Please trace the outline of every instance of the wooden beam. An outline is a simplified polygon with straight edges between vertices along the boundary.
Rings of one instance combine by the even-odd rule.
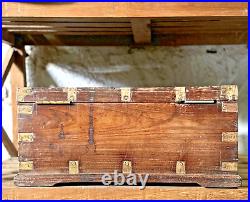
[[[14,46],[15,44],[15,37],[13,33],[9,33],[7,30],[3,29],[2,30],[2,42],[7,44],[11,46]]]
[[[132,19],[131,22],[132,30],[135,44],[150,44],[151,42],[151,20],[149,19]]]
[[[14,61],[14,54],[15,52],[13,47],[10,47],[4,59],[4,61],[2,67],[2,88],[3,86],[5,81],[10,71],[12,65]]]
[[[13,142],[16,147],[17,149],[18,147],[18,141],[17,132],[18,134],[17,125],[17,109],[16,94],[16,90],[18,87],[22,87],[26,86],[26,82],[25,63],[25,52],[24,47],[20,47],[22,48],[16,49],[15,59],[14,57],[14,62],[11,67],[11,91],[12,103],[12,107],[13,127]]]
[[[246,32],[238,32],[233,33],[195,33],[189,34],[191,33],[170,34],[164,35],[160,35],[156,37],[153,37],[152,44],[154,45],[165,46],[169,46],[190,45],[212,45],[233,44],[247,44],[248,37],[248,33]]]
[[[128,46],[132,44],[133,44],[133,40],[132,35],[114,35],[116,36],[111,35],[103,36],[79,35],[77,36],[73,35],[69,37],[66,35],[55,35],[60,42],[65,46],[112,46],[123,45]],[[44,35],[27,35],[29,36],[28,38],[26,34],[24,37],[24,43],[27,45],[54,45],[54,46],[59,44],[57,43],[53,44],[53,41],[50,41],[45,38]]]
[[[64,45],[59,39],[56,35],[50,34],[44,34],[43,36],[47,39],[50,44],[55,46],[56,44],[56,46],[63,45]]]
[[[113,35],[111,36],[118,35],[132,35],[132,32],[130,31],[95,31],[72,31],[66,31],[48,30],[11,30],[12,33],[12,31],[19,34],[22,34],[27,35],[25,34],[34,35],[47,34],[64,35],[83,35],[85,36],[90,35],[94,36],[101,35],[99,36],[109,35]]]
[[[5,2],[2,5],[2,17],[32,17],[30,18],[39,17],[78,17],[76,18],[83,17],[164,17],[187,16],[248,16],[248,3],[230,2],[177,2],[153,2],[115,2],[86,2],[48,3],[27,3],[23,2],[19,3]]]
[[[11,157],[17,157],[18,155],[17,149],[16,148],[12,142],[11,141],[6,132],[4,128],[2,126],[2,141],[6,149]]]
[[[168,46],[191,45],[211,45],[234,44],[246,44],[248,39],[247,31],[241,32],[215,33],[191,33],[193,34],[187,33],[172,34],[160,35],[152,35],[152,41],[151,45],[158,46]],[[87,36],[80,35],[76,36],[72,35],[69,37],[66,35],[56,35],[58,39],[64,46],[133,46],[134,42],[132,35],[117,35],[113,36],[109,35],[103,36],[97,36],[85,35]],[[27,45],[43,45],[47,46],[54,45],[60,45],[56,41],[53,45],[53,41],[49,41],[42,35],[29,35],[31,36],[25,35],[24,38],[24,43]]]

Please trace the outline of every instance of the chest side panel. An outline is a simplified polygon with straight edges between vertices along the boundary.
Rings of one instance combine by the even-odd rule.
[[[69,173],[69,161],[79,161],[79,173],[112,173],[116,170],[121,171],[123,161],[131,161],[133,173],[154,173],[175,174],[177,161],[184,161],[186,174],[207,173],[227,173],[223,167],[223,162],[237,162],[237,141],[227,141],[229,135],[225,136],[225,132],[235,134],[237,130],[237,112],[233,110],[225,111],[221,102],[213,104],[189,104],[167,103],[75,103],[71,105],[47,105],[25,104],[19,104],[32,106],[32,113],[19,114],[19,133],[32,133],[34,137],[32,142],[20,141],[19,146],[19,161],[33,161],[33,169],[27,172],[32,173],[56,174]]]

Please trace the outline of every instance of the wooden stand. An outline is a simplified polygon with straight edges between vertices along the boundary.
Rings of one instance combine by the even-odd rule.
[[[3,163],[2,169],[3,171],[2,182],[2,200],[10,200],[19,199],[17,200],[34,199],[79,199],[174,199],[172,200],[181,199],[187,199],[191,200],[198,199],[246,199],[248,198],[248,190],[246,177],[245,173],[247,173],[247,163],[241,162],[239,165],[240,170],[243,181],[243,187],[231,189],[219,188],[207,188],[196,186],[148,186],[141,191],[139,187],[131,186],[72,186],[44,187],[18,187],[14,185],[13,178],[16,174],[18,170],[18,160],[14,158]]]
[[[214,187],[218,188],[222,187],[225,188],[227,187],[232,188],[241,186],[241,179],[239,175],[217,175],[219,176],[211,175],[171,175],[161,175],[157,174],[153,175],[151,174],[148,179],[147,183],[151,183],[160,182],[164,184],[174,183],[175,184],[187,184],[185,185],[193,184],[197,184],[203,187],[209,187],[213,188]],[[14,179],[15,185],[20,186],[52,186],[56,185],[60,183],[82,183],[97,182],[101,185],[102,174],[90,174],[66,175],[61,174],[57,175],[56,174],[52,175],[32,175],[18,174]],[[143,174],[140,175],[144,176]]]

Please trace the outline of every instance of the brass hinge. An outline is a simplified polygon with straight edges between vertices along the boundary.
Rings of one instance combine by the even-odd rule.
[[[79,172],[79,162],[77,161],[69,161],[69,174],[78,174]]]
[[[34,137],[33,133],[18,133],[18,142],[33,142]]]
[[[36,104],[70,104],[70,101],[67,100],[63,101],[45,101],[40,100],[36,101]]]
[[[238,170],[238,163],[236,162],[222,162],[221,165],[221,170],[224,171],[232,171],[233,172]]]
[[[175,102],[184,102],[186,99],[186,88],[184,87],[176,87],[174,88],[175,92]]]
[[[238,133],[236,132],[223,132],[222,135],[222,142],[237,142],[238,140]]]
[[[230,101],[231,100],[237,100],[238,98],[238,90],[237,85],[222,85],[221,88],[221,97],[226,99]]]
[[[76,101],[77,95],[77,88],[65,88],[64,87],[63,92],[66,92],[67,94],[67,99],[65,100],[38,100],[37,99],[36,104],[69,104]]]
[[[18,105],[17,108],[17,113],[20,114],[31,115],[33,112],[33,105]]]
[[[19,170],[33,170],[33,161],[26,161],[24,162],[19,162]]]
[[[72,102],[76,101],[77,97],[77,89],[75,88],[68,88],[66,89],[67,93],[67,101]]]
[[[185,161],[177,161],[176,164],[176,174],[185,174],[186,173],[185,168]]]
[[[32,91],[32,88],[28,87],[22,87],[24,88],[19,88],[18,87],[16,96],[17,102],[24,102],[24,98],[28,95],[30,95]]]
[[[132,173],[132,162],[130,161],[123,161],[122,169],[122,173],[127,174],[128,174]]]
[[[132,95],[131,92],[130,88],[120,88],[121,92],[121,101],[124,102],[130,102],[131,100]]]

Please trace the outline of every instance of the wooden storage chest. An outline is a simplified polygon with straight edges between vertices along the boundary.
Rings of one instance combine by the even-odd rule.
[[[15,178],[15,184],[19,186],[51,186],[58,183],[79,182],[89,183],[94,182],[101,182],[101,178],[104,173],[113,174],[115,170],[126,175],[130,173],[149,174],[148,183],[196,183],[205,187],[240,187],[241,180],[237,173],[238,157],[237,127],[238,117],[237,101],[238,97],[237,86],[231,85],[222,86],[196,87],[169,87],[147,88],[21,88],[17,90],[18,110],[19,164],[19,173]]]

